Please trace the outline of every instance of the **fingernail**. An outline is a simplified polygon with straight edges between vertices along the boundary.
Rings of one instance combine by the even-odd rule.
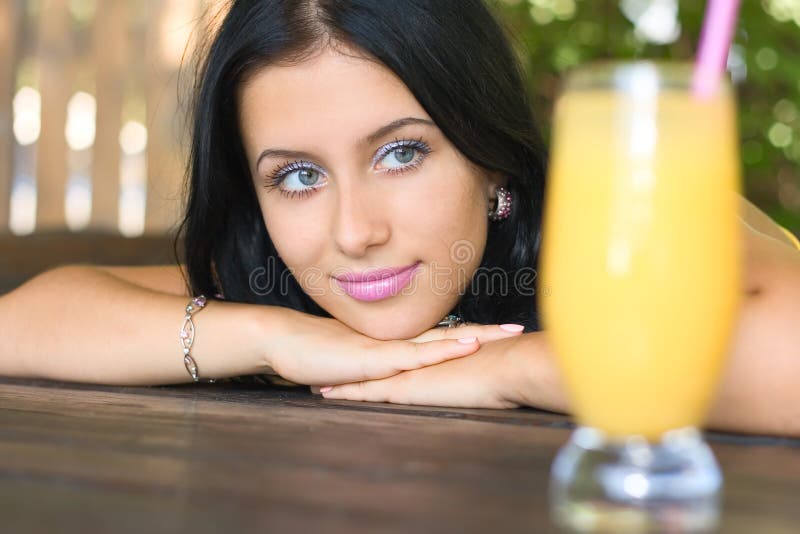
[[[524,330],[524,326],[519,324],[504,324],[500,325],[500,327],[503,331],[515,333],[521,332]]]
[[[334,388],[331,386],[325,386],[320,388],[320,393],[325,393],[329,392]]]
[[[470,344],[475,342],[477,338],[475,337],[469,337],[467,338],[462,338],[458,339],[458,342],[464,344]]]

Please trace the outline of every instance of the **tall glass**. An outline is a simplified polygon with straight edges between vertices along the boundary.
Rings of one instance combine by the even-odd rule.
[[[713,455],[697,429],[705,417],[716,387],[735,320],[740,288],[740,254],[737,215],[739,168],[734,98],[727,83],[714,95],[698,97],[691,92],[691,64],[602,63],[579,68],[569,76],[556,106],[544,229],[542,275],[544,321],[579,426],[553,462],[550,495],[557,522],[578,530],[606,529],[615,532],[651,528],[704,529],[714,527],[722,476]]]

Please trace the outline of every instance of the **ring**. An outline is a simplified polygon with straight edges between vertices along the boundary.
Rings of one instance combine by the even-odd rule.
[[[437,327],[453,328],[465,324],[462,318],[457,315],[453,314],[449,314],[441,321],[437,325]]]

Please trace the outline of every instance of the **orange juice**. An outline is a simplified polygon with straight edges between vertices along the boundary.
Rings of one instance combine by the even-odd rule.
[[[541,299],[545,328],[553,344],[577,421],[617,437],[639,434],[654,440],[670,429],[701,425],[714,393],[735,321],[740,283],[740,266],[736,192],[739,180],[734,105],[728,91],[712,99],[697,100],[686,89],[661,87],[652,92],[645,84],[626,95],[603,87],[568,91],[557,103],[544,228]]]

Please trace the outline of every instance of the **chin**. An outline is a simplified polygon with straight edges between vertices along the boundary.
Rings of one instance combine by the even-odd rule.
[[[346,324],[351,328],[369,337],[379,340],[403,340],[413,338],[430,329],[432,326],[419,323],[419,317],[413,318],[408,317],[398,320],[387,321],[367,317],[340,319],[339,320]]]

